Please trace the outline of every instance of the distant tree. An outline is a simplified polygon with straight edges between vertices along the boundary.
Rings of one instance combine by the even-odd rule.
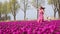
[[[48,0],[48,4],[55,6],[54,7],[54,18],[56,15],[57,10],[58,11],[59,19],[60,17],[60,0]]]
[[[10,0],[10,9],[14,17],[14,20],[16,20],[16,15],[17,11],[20,7],[20,6],[17,1],[18,0]]]
[[[2,7],[2,2],[0,2],[0,21],[1,19],[2,9],[1,11]]]
[[[11,12],[9,11],[7,11],[7,6],[8,2],[6,1],[5,1],[2,6],[2,9],[3,15],[4,13],[7,21],[7,14]]]
[[[8,2],[6,0],[3,4],[1,1],[0,6],[0,17],[1,21],[2,19],[1,15],[4,14],[5,16],[4,15],[5,19],[6,21],[7,19],[8,15],[7,17],[8,13],[12,12],[7,10],[9,9],[8,6]]]
[[[32,6],[34,6],[37,10],[37,19],[38,17],[38,10],[40,7],[40,6],[44,5],[45,1],[46,0],[32,0]]]
[[[19,1],[23,4],[23,8],[21,8],[24,12],[24,20],[26,20],[26,10],[29,9],[29,5],[27,4],[29,4],[28,0],[21,0]],[[21,6],[22,6],[22,5],[21,4]]]

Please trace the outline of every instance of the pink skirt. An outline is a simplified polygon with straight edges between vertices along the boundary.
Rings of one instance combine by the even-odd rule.
[[[43,14],[39,14],[38,20],[38,24],[40,21],[40,23],[44,21],[44,17]]]

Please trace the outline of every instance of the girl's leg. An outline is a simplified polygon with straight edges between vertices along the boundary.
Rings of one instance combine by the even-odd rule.
[[[40,19],[40,23],[44,22],[42,21],[44,20]]]
[[[40,17],[37,21],[38,23],[42,23],[42,19]]]
[[[37,21],[39,24],[40,19],[38,19]]]
[[[37,21],[39,24],[41,20],[40,16]]]

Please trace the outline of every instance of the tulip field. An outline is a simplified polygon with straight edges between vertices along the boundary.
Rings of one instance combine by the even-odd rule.
[[[37,23],[37,21],[35,20],[31,20],[33,21],[16,21],[4,22],[0,22],[0,34],[60,34],[60,20],[57,20],[45,21],[41,23]]]

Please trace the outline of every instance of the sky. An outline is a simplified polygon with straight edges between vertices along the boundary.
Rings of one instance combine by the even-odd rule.
[[[25,17],[31,20],[34,19],[32,20],[37,19],[37,11],[30,3],[30,9],[27,10],[26,14],[27,16]],[[51,4],[50,6],[47,1],[48,0],[45,0],[45,11],[44,16],[47,17],[53,17],[54,16],[54,12]],[[23,20],[24,18],[24,13],[20,8],[17,13],[16,18],[18,20]],[[13,15],[11,14],[8,15],[11,16],[11,20],[13,20]],[[4,2],[6,0],[0,0],[0,2]],[[56,15],[58,19],[58,12]],[[20,0],[18,0],[18,1],[19,1]],[[30,1],[31,1],[32,0],[30,0]]]

